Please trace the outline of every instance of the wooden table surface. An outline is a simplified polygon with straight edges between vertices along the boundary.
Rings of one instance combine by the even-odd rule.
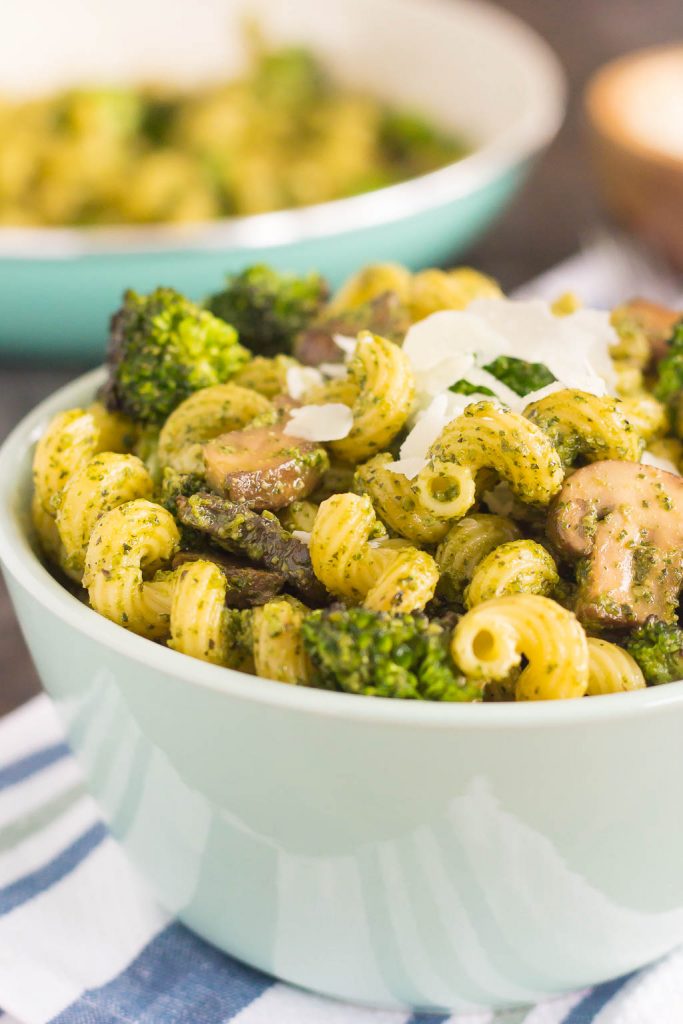
[[[583,150],[579,94],[590,72],[605,60],[634,48],[683,38],[683,8],[679,0],[659,0],[651,5],[638,0],[572,0],[571,5],[558,0],[506,0],[501,4],[534,25],[556,49],[567,70],[570,86],[568,118],[557,140],[534,172],[519,199],[488,236],[468,255],[467,260],[497,277],[507,289],[516,286],[572,253],[595,227],[599,214],[591,185],[590,170]],[[43,397],[82,370],[84,366],[39,366],[0,361],[0,440],[4,437],[17,420]],[[15,621],[4,586],[0,581],[0,716],[27,699],[39,689],[39,683]]]

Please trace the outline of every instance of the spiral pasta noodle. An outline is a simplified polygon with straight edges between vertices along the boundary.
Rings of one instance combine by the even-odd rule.
[[[651,395],[645,392],[621,399],[620,410],[624,416],[646,443],[658,438],[667,432],[668,426],[668,418],[664,405]]]
[[[438,579],[438,568],[430,555],[409,545],[373,546],[370,539],[377,524],[373,507],[369,497],[350,494],[334,495],[321,504],[312,530],[310,552],[314,571],[323,584],[334,594],[378,611],[407,612],[422,609],[433,595]]]
[[[643,445],[640,434],[622,411],[618,400],[607,396],[601,397],[576,390],[561,390],[553,393],[527,406],[524,411],[524,416],[546,433],[556,448],[565,466],[572,466],[580,459],[589,462],[611,459],[630,461],[639,461]]]
[[[139,431],[137,426],[130,418],[121,413],[107,410],[101,402],[97,401],[88,406],[86,411],[92,416],[95,428],[98,432],[98,446],[100,451],[106,451],[118,453],[125,453],[131,451],[137,439]]]
[[[178,548],[179,532],[172,515],[162,507],[145,499],[134,499],[107,512],[96,522],[87,548],[83,584],[88,589],[91,606],[107,618],[138,634],[157,639],[167,638],[170,631],[170,616],[174,582],[172,573],[163,573],[150,580],[144,578],[168,564]]]
[[[483,513],[475,513],[461,519],[451,526],[448,533],[436,550],[435,558],[441,574],[438,590],[448,599],[458,603],[462,601],[464,591],[479,564],[488,554],[501,545],[518,539],[521,535],[519,529],[511,519],[499,515]]]
[[[441,310],[460,310],[466,308],[475,298],[500,298],[502,293],[496,281],[469,267],[461,267],[448,271],[432,268],[421,271],[414,275],[408,303],[412,321],[417,321]]]
[[[471,608],[490,599],[520,592],[550,596],[559,581],[559,575],[553,558],[543,546],[532,540],[522,539],[502,544],[489,553],[477,566],[464,595],[465,607]]]
[[[198,560],[184,564],[177,572],[174,579],[170,614],[170,638],[167,645],[178,651],[192,657],[215,664],[226,665],[228,660],[224,619],[227,585],[225,575],[216,564],[208,561]]]
[[[564,475],[560,459],[552,443],[543,430],[520,415],[504,410],[492,402],[482,401],[468,406],[462,414],[446,426],[430,449],[428,465],[417,476],[417,486],[421,504],[440,518],[458,519],[465,515],[475,501],[477,473],[484,469],[492,469],[508,482],[513,493],[530,506],[545,507],[560,488]]]
[[[411,273],[404,267],[395,263],[369,264],[349,278],[341,287],[334,296],[328,307],[330,313],[336,313],[361,306],[389,291],[396,293],[405,302],[410,294],[412,283]]]
[[[82,469],[94,455],[106,449],[116,452],[128,450],[134,440],[135,431],[127,417],[114,413],[110,413],[96,401],[86,410],[77,408],[64,411],[54,417],[37,443],[32,466],[33,478],[32,519],[42,548],[53,561],[62,564],[65,557],[55,520],[61,494],[73,474]]]
[[[256,356],[248,363],[238,371],[232,379],[231,383],[239,387],[251,389],[270,400],[287,390],[287,370],[291,367],[298,365],[297,361],[291,357],[281,354],[273,357]]]
[[[589,696],[628,691],[645,688],[646,684],[642,671],[633,657],[624,649],[603,639],[590,637],[588,641],[589,665],[589,678],[587,692]]]
[[[269,602],[254,610],[253,621],[253,650],[256,673],[262,677],[290,684],[307,685],[310,681],[312,668],[309,659],[305,651],[301,634],[301,625],[307,611],[306,607],[294,599],[284,597]]]
[[[486,601],[467,612],[455,627],[451,642],[451,649],[454,660],[467,677],[484,682],[505,680],[521,663],[523,657],[529,660],[516,681],[515,694],[517,700],[544,700],[583,697],[588,689],[589,667],[588,645],[584,630],[573,614],[545,596],[526,594],[515,594]]]
[[[355,353],[349,365],[349,379],[357,387],[357,396],[352,407],[353,424],[347,437],[330,443],[330,448],[334,455],[343,461],[361,461],[386,448],[406,422],[412,407],[415,391],[414,380],[409,360],[399,347],[377,335],[362,332],[359,336]]]
[[[272,410],[271,402],[254,390],[228,383],[212,386],[196,391],[181,403],[170,415],[165,422],[159,436],[158,452],[161,465],[170,467],[181,473],[201,473],[204,469],[201,444],[223,433],[240,429],[259,416]]]
[[[386,466],[394,460],[390,453],[381,453],[357,468],[355,476],[356,487],[369,495],[382,520],[399,535],[420,544],[434,544],[443,538],[449,529],[449,522],[438,518],[430,511],[422,508],[416,486],[405,475],[394,472]]]
[[[82,409],[71,409],[57,415],[50,423],[47,429],[38,442],[33,461],[34,492],[44,511],[54,518],[56,497],[61,491],[71,475],[87,463],[100,449],[100,433],[92,414]]]
[[[105,513],[121,504],[136,498],[151,498],[153,489],[153,482],[143,463],[136,456],[103,451],[91,459],[70,477],[61,493],[56,518],[56,523],[63,550],[61,558],[62,566],[72,578],[78,580],[82,576],[88,544],[96,522]]]

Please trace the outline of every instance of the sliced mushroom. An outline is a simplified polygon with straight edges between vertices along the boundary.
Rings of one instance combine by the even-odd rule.
[[[249,508],[278,510],[309,495],[319,483],[328,465],[327,454],[318,444],[286,436],[277,425],[249,428],[220,435],[203,446],[203,451],[207,484],[211,489],[235,502],[248,504]]]
[[[182,523],[206,534],[219,546],[232,553],[241,555],[282,575],[289,586],[294,590],[310,605],[326,604],[329,600],[326,590],[314,574],[308,547],[285,530],[275,516],[267,512],[259,514],[244,504],[233,503],[214,494],[198,493],[188,498],[180,497],[177,501],[177,514]]]
[[[184,563],[201,560],[212,562],[218,566],[225,576],[227,581],[226,604],[234,608],[244,608],[262,605],[276,597],[284,588],[285,578],[279,573],[250,566],[216,552],[194,552],[184,551],[177,554],[173,561],[173,569]]]
[[[635,298],[613,310],[612,319],[618,330],[635,331],[642,334],[649,347],[651,361],[658,362],[667,353],[667,343],[673,332],[675,326],[682,314],[665,306],[643,299]]]
[[[683,478],[650,466],[630,462],[603,461],[581,468],[566,480],[550,511],[548,525],[550,539],[560,551],[571,558],[585,558],[577,573],[579,583],[575,611],[581,621],[591,626],[619,628],[642,624],[650,615],[664,621],[673,621],[683,578]]]

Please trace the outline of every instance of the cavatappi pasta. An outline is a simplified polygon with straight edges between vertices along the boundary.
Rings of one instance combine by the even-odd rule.
[[[536,541],[525,539],[503,543],[488,554],[476,567],[471,580],[464,594],[464,604],[468,609],[491,599],[517,593],[526,593],[550,596],[559,582],[559,576],[555,562],[547,550]]]
[[[415,395],[415,383],[408,358],[397,345],[369,332],[362,332],[359,336],[355,352],[349,366],[349,378],[356,392],[352,407],[353,423],[347,437],[330,443],[332,453],[340,460],[357,463],[384,449],[394,439],[405,424],[412,407]]]
[[[355,476],[355,485],[369,496],[382,521],[397,534],[419,544],[432,545],[442,539],[448,531],[450,523],[434,516],[432,512],[421,505],[414,481],[408,480],[405,475],[393,471],[389,468],[393,460],[391,453],[381,453],[358,467]]]
[[[600,638],[588,637],[589,675],[587,692],[590,696],[645,688],[646,684],[643,674],[638,664],[627,651],[615,644]]]
[[[272,410],[271,402],[256,390],[227,383],[205,388],[195,392],[177,407],[166,420],[159,434],[158,447],[159,460],[162,466],[169,466],[178,472],[187,474],[203,472],[202,443],[224,433],[237,430]]]
[[[381,536],[372,539],[378,525],[371,499],[351,494],[341,494],[329,498],[320,505],[311,533],[310,550],[312,564],[317,576],[332,594],[360,603],[377,611],[397,611],[408,612],[423,609],[433,595],[438,579],[438,567],[430,555],[411,546],[396,547],[383,543]]]
[[[472,579],[477,567],[486,556],[507,543],[518,539],[521,535],[519,527],[509,518],[489,513],[475,513],[461,518],[451,525],[446,536],[435,552],[435,556],[440,572],[439,587],[447,600],[458,605],[462,604],[465,589]]]
[[[417,482],[418,495],[423,506],[442,519],[455,520],[465,515],[475,503],[477,474],[483,469],[491,469],[509,484],[514,493],[528,505],[546,507],[561,487],[563,476],[560,457],[551,439],[543,430],[516,413],[508,411],[489,401],[483,401],[472,405],[445,427],[428,452],[428,464],[419,474]]]
[[[167,369],[175,340],[155,292],[154,319],[146,323],[142,296],[130,338],[120,320],[107,383],[93,405],[56,414],[35,447],[31,509],[38,545],[64,581],[110,622],[195,659],[293,685],[385,697],[447,701],[536,701],[622,693],[683,677],[683,633],[678,602],[683,585],[683,414],[683,327],[671,313],[672,335],[665,350],[631,314],[608,315],[582,309],[572,295],[551,305],[508,301],[490,279],[468,268],[411,272],[395,264],[376,264],[360,271],[333,295],[326,312],[364,316],[383,295],[402,305],[409,327],[404,338],[387,339],[373,328],[325,342],[336,362],[304,367],[290,352],[240,357],[228,371],[215,345],[202,349],[202,326],[184,324],[201,386],[192,387]],[[158,392],[170,414],[155,418],[149,396]]]
[[[621,411],[619,401],[609,397],[601,397],[574,390],[562,390],[531,404],[524,410],[525,417],[540,427],[544,434],[551,439],[565,466],[570,467],[580,461],[617,460],[638,461],[643,447],[643,438],[636,425]]]
[[[523,656],[528,662],[515,681],[516,700],[545,700],[583,696],[588,691],[589,657],[586,634],[574,614],[541,595],[520,593],[486,600],[469,611],[460,619],[452,635],[452,656],[466,674],[485,683],[505,680],[520,667]]]
[[[80,579],[83,572],[88,545],[97,521],[107,512],[129,501],[139,498],[152,498],[154,486],[149,473],[140,459],[133,455],[102,452],[89,460],[84,467],[71,475],[60,493],[56,515],[56,523],[63,550],[63,569],[75,579]]]

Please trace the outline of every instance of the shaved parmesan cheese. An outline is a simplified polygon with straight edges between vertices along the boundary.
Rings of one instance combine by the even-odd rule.
[[[403,442],[400,449],[400,460],[425,460],[428,450],[446,425],[458,413],[451,413],[446,392],[435,397],[427,409],[419,416],[415,425]]]
[[[355,338],[338,333],[333,335],[333,340],[338,347],[348,356],[353,356],[357,345],[357,339]]]
[[[393,472],[404,476],[410,480],[415,478],[427,464],[426,458],[412,457],[408,457],[386,464],[385,468]]]
[[[530,362],[542,362],[565,387],[600,395],[607,393],[607,386],[614,387],[615,375],[609,353],[610,346],[616,343],[617,337],[609,321],[609,313],[595,310],[581,310],[564,317],[556,317],[547,303],[540,300],[523,301],[478,299],[469,305],[468,312],[481,318],[488,326],[504,337],[507,343],[505,354]]]
[[[347,437],[353,424],[353,416],[349,407],[340,403],[329,403],[317,405],[306,405],[294,410],[288,422],[283,429],[284,434],[306,440],[321,442],[337,440]]]
[[[312,367],[292,366],[287,369],[286,377],[287,391],[290,397],[296,400],[301,399],[310,388],[323,384],[323,377],[319,370]]]
[[[461,379],[469,379],[470,371],[477,365],[491,360],[505,348],[504,339],[500,338],[478,318],[461,311],[440,311],[410,327],[402,348],[409,359],[415,376],[419,406],[424,406],[430,399]]]
[[[641,460],[643,464],[651,466],[673,474],[679,476],[681,475],[680,471],[673,462],[666,458],[655,455],[649,451],[644,451]]]
[[[294,530],[291,534],[293,538],[298,540],[307,546],[310,546],[311,538],[312,534],[310,532],[298,530]]]
[[[402,349],[408,357],[415,372],[424,372],[452,359],[457,353],[477,353],[483,357],[483,362],[489,362],[506,351],[505,339],[481,317],[472,315],[469,311],[439,311],[411,326],[406,335]],[[455,382],[450,380],[446,386]]]
[[[342,379],[348,376],[348,369],[344,363],[334,363],[324,362],[319,364],[318,369],[323,373],[325,377],[333,379]]]
[[[491,400],[488,396],[477,394],[467,396],[445,391],[434,397],[427,409],[418,415],[415,425],[401,445],[399,460],[386,465],[389,469],[410,479],[414,478],[426,464],[429,450],[446,426],[460,415],[467,406],[483,399]]]

